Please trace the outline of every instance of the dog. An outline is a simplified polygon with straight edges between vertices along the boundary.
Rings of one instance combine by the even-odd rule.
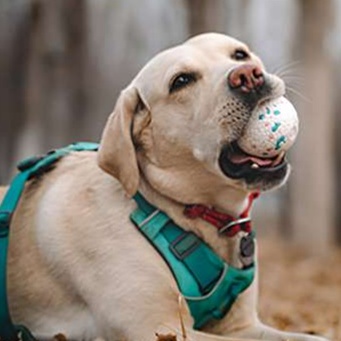
[[[216,228],[203,219],[191,219],[183,213],[187,205],[200,204],[237,217],[247,206],[250,193],[272,189],[283,184],[289,176],[290,166],[284,158],[274,171],[271,166],[252,168],[249,163],[235,164],[234,159],[239,152],[238,140],[252,113],[260,105],[285,94],[285,84],[280,78],[266,72],[261,60],[244,43],[223,34],[207,33],[192,38],[180,45],[162,52],[148,62],[120,95],[104,129],[98,152],[73,152],[61,159],[52,170],[28,182],[11,224],[8,267],[8,290],[10,310],[14,321],[26,325],[39,340],[48,340],[60,332],[71,340],[93,340],[97,338],[115,341],[153,341],[156,333],[162,334],[173,333],[181,340],[181,330],[186,331],[187,340],[196,341],[281,340],[324,341],[322,337],[278,331],[261,323],[257,315],[257,275],[250,286],[240,294],[225,318],[207,324],[199,331],[193,329],[193,319],[185,300],[179,305],[180,292],[176,280],[166,263],[128,219],[137,204],[130,198],[138,192],[150,203],[168,215],[176,224],[200,237],[226,262],[240,268],[241,262],[235,251],[241,241],[238,236],[229,238],[218,234]]]

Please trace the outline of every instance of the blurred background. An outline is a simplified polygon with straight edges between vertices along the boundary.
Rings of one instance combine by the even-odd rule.
[[[338,208],[341,200],[341,184],[339,170],[341,166],[341,79],[341,0],[65,0],[0,0],[0,183],[6,184],[15,171],[15,163],[22,158],[77,141],[99,141],[102,129],[119,93],[131,80],[140,68],[156,53],[201,32],[214,31],[226,33],[247,42],[262,58],[268,70],[279,74],[287,82],[287,95],[299,111],[301,125],[298,141],[289,155],[293,168],[289,183],[281,190],[265,194],[258,200],[254,210],[255,224],[259,238],[261,285],[260,313],[263,320],[279,328],[323,334],[333,340],[341,340],[341,247],[341,212]]]
[[[192,35],[208,31],[224,32],[248,43],[262,58],[268,70],[280,74],[288,84],[287,95],[295,104],[299,111],[301,122],[299,139],[290,156],[293,170],[289,184],[280,191],[264,195],[258,202],[254,211],[259,233],[279,235],[315,253],[322,253],[340,241],[341,216],[336,208],[341,196],[341,181],[337,178],[341,160],[341,142],[339,106],[341,102],[340,62],[341,54],[341,0],[104,0],[0,0],[0,183],[7,183],[15,170],[15,164],[19,159],[76,141],[99,141],[102,129],[121,89],[125,87],[144,64],[160,50],[182,42]]]

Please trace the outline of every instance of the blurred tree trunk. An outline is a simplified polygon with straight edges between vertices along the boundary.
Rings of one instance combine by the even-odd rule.
[[[28,45],[27,32],[29,31],[30,19],[30,0],[17,1],[9,0],[4,0],[0,2],[0,46],[1,50],[0,57],[0,126],[1,130],[0,137],[0,182],[4,183],[8,178],[11,170],[9,165],[13,164],[16,144],[13,142],[18,140],[20,128],[22,128],[25,117],[25,112],[24,93],[25,73],[27,65]]]
[[[338,243],[341,244],[341,211],[340,207],[341,199],[341,182],[338,178],[339,174],[339,170],[341,169],[341,136],[340,132],[341,122],[341,110],[340,112],[341,104],[341,96],[338,96],[335,100],[335,115],[336,117],[334,130],[335,142],[336,146],[334,151],[336,162],[336,171],[338,182],[337,180],[336,187],[337,196],[336,201],[336,230]],[[339,76],[336,85],[336,89],[341,89],[340,71],[339,69],[334,72]],[[337,64],[334,66],[337,67]]]
[[[27,63],[25,90],[26,100],[26,115],[24,124],[19,137],[17,155],[13,158],[18,159],[78,140],[98,140],[108,115],[114,106],[118,94],[131,80],[142,65],[157,52],[185,39],[188,35],[186,19],[187,15],[183,0],[142,0],[137,7],[135,0],[55,0],[51,1],[39,0],[32,0],[28,3],[33,7],[33,21],[26,34],[29,50],[26,57]]]
[[[217,32],[226,33],[226,30],[230,31],[234,31],[235,35],[242,39],[245,32],[245,23],[244,19],[246,18],[246,9],[249,3],[249,0],[240,0],[237,2],[233,0],[187,0],[187,2],[189,13],[189,29],[191,36],[206,32]]]
[[[333,88],[331,64],[325,46],[327,38],[331,28],[331,17],[333,9],[332,0],[300,0],[301,17],[301,36],[298,36],[298,45],[301,49],[301,59],[303,63],[303,71],[306,84],[307,96],[310,101],[302,104],[300,118],[301,118],[299,139],[293,154],[294,169],[291,179],[289,209],[293,240],[298,243],[317,252],[326,250],[335,235],[334,227],[335,223],[335,190],[334,171],[335,163],[333,143],[333,115],[332,100]]]
[[[85,24],[85,8],[83,0],[56,0],[52,1],[36,0],[32,2],[33,10],[33,19],[29,39],[30,46],[29,50],[26,93],[27,117],[26,125],[21,137],[17,158],[19,158],[65,144],[78,139],[77,132],[81,131],[84,108],[83,83],[83,64]]]
[[[224,31],[226,24],[226,18],[225,13],[226,13],[224,0],[216,0],[212,1],[208,0],[188,0],[189,14],[190,14],[189,19],[190,34],[193,35],[199,34],[204,32],[217,31]]]
[[[132,80],[143,65],[158,52],[185,40],[188,36],[187,10],[185,0],[140,0],[137,5],[136,0],[86,0],[87,8],[87,33],[86,72],[85,76],[86,82],[87,113],[84,133],[89,138],[98,140],[108,116],[113,109],[118,95]]]

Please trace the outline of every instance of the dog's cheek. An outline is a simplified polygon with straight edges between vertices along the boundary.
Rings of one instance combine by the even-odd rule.
[[[221,131],[217,125],[211,126],[206,125],[205,128],[200,130],[197,134],[193,134],[190,138],[191,142],[191,148],[194,156],[198,161],[206,163],[212,166],[215,164],[218,158],[223,138]]]

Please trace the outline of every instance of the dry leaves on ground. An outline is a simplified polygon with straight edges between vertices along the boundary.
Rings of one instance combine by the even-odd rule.
[[[341,250],[332,249],[323,256],[308,257],[302,250],[276,240],[261,240],[259,249],[260,285],[260,314],[263,321],[276,327],[285,330],[297,331],[323,335],[334,341],[341,341]]]

